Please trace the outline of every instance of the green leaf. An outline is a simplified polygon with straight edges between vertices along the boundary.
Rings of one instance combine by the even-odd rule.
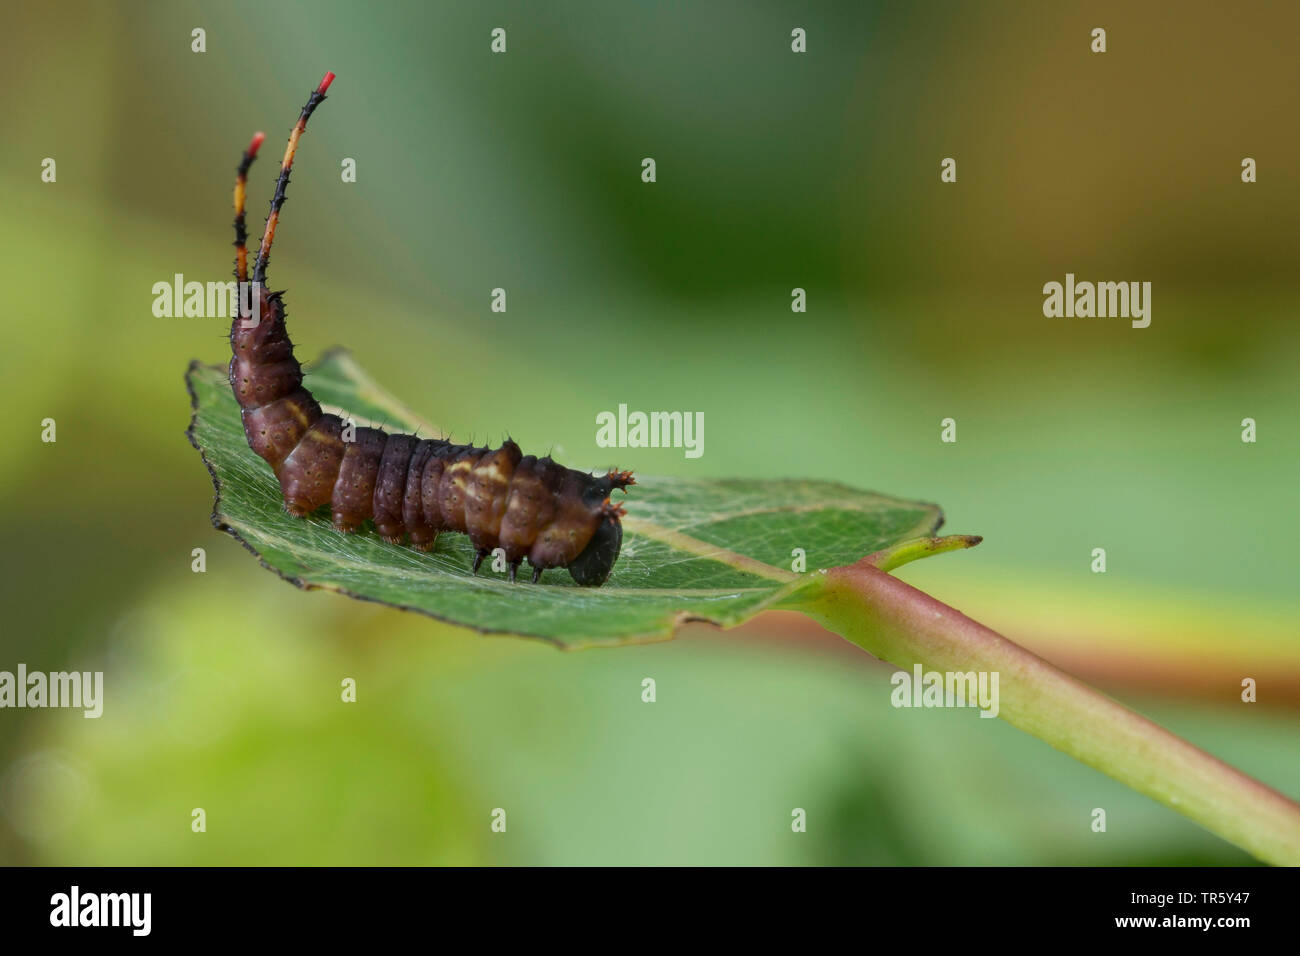
[[[418,612],[478,630],[544,638],[565,647],[668,639],[681,622],[699,619],[730,627],[769,607],[789,601],[820,577],[813,571],[843,565],[878,551],[882,565],[890,568],[914,558],[978,542],[972,538],[928,538],[944,520],[938,506],[894,498],[820,481],[711,480],[640,476],[625,500],[624,545],[609,581],[601,588],[581,588],[563,571],[547,571],[539,584],[511,583],[485,564],[477,577],[469,573],[473,553],[465,535],[443,534],[429,554],[384,542],[369,526],[357,535],[336,532],[324,511],[302,520],[283,511],[278,484],[269,467],[248,448],[224,368],[192,363],[186,376],[194,410],[189,436],[210,470],[216,490],[213,523],[241,541],[269,569],[302,588],[321,588]],[[346,352],[335,350],[310,367],[306,383],[324,407],[363,423],[430,435],[441,434],[374,383]],[[806,552],[808,574],[791,572],[793,549]]]
[[[872,654],[907,671],[918,665],[935,672],[1001,675],[996,715],[1187,816],[1266,861],[1293,865],[1300,861],[1300,806],[1053,667],[1009,640],[886,573],[905,562],[980,542],[973,536],[932,537],[943,519],[938,507],[819,482],[640,478],[628,500],[623,552],[608,583],[600,589],[578,588],[561,572],[548,573],[541,584],[510,583],[498,574],[469,575],[470,550],[464,536],[443,535],[432,554],[387,544],[370,531],[343,536],[321,515],[296,520],[282,510],[278,485],[266,465],[248,449],[224,369],[192,363],[187,379],[195,411],[189,435],[210,469],[217,492],[213,522],[239,539],[271,569],[299,586],[323,588],[412,610],[485,631],[541,637],[565,647],[666,639],[683,620],[700,619],[731,626],[773,605],[798,609]],[[344,352],[326,355],[307,379],[321,404],[354,417],[431,434],[435,432],[369,379]],[[807,551],[808,572],[786,571],[793,548]]]

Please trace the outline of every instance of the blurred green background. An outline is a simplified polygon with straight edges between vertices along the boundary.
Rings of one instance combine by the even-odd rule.
[[[666,474],[818,477],[942,503],[953,531],[985,534],[981,548],[906,567],[902,576],[1115,695],[1268,784],[1300,796],[1300,643],[1296,635],[1297,325],[1300,141],[1295,4],[824,3],[749,3],[15,3],[0,37],[0,261],[8,294],[0,424],[0,513],[6,533],[0,668],[105,670],[106,706],[98,722],[69,711],[0,711],[0,861],[11,863],[686,863],[1091,864],[1248,862],[1239,850],[999,721],[889,707],[888,669],[796,616],[773,614],[728,634],[697,626],[667,645],[567,654],[285,585],[209,524],[211,483],[184,435],[189,409],[181,377],[189,360],[226,361],[225,322],[152,316],[153,282],[229,277],[233,170],[252,131],[269,133],[250,180],[250,225],[259,233],[284,136],[325,69],[339,73],[301,148],[270,271],[303,358],[340,342],[410,406],[459,436],[514,439],[579,466],[611,464],[595,443],[594,413],[617,406],[706,412],[706,454],[627,449],[619,466]],[[1064,277],[1153,282],[1153,324],[1043,318],[1041,286]],[[1239,702],[1241,677],[1259,680],[1259,703]],[[958,420],[958,444],[939,443],[939,420]],[[508,54],[489,53],[489,31],[507,29]],[[1108,29],[1108,53],[1088,51],[1094,26]],[[808,833],[790,833],[791,808],[808,810]],[[1259,161],[1258,184],[1239,181],[1244,156]],[[808,314],[790,314],[794,286],[808,290]],[[1109,572],[1090,573],[1092,548],[1107,548]],[[958,183],[940,183],[939,162],[957,158]],[[1091,808],[1108,810],[1108,833],[1089,831]],[[339,702],[342,678],[358,680],[358,703]],[[508,810],[508,833],[489,832],[492,808]],[[807,30],[808,53],[790,53],[791,28]],[[1242,418],[1258,421],[1259,443],[1240,442]],[[657,679],[658,702],[640,702],[641,678]],[[658,183],[640,182],[644,156],[657,159]],[[496,286],[508,289],[508,313],[488,309]],[[57,419],[58,443],[39,441],[43,418]],[[207,810],[207,833],[190,832],[191,808]],[[42,158],[57,159],[57,183],[40,182]],[[207,573],[190,572],[193,547],[207,549]],[[190,52],[193,28],[207,30],[207,53]],[[357,160],[357,183],[341,182],[342,158]]]

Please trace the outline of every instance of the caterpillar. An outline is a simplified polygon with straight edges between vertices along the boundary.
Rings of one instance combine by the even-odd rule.
[[[525,456],[509,437],[499,448],[479,447],[350,425],[337,415],[326,413],[304,384],[303,372],[287,333],[283,292],[264,291],[269,259],[297,147],[313,112],[323,100],[336,74],[328,72],[310,96],[290,134],[251,276],[257,300],[245,295],[231,325],[229,378],[250,448],[270,465],[280,485],[285,510],[304,518],[329,505],[334,527],[344,533],[357,532],[368,519],[386,541],[429,551],[442,531],[466,534],[475,550],[472,574],[497,547],[503,549],[512,582],[526,557],[536,584],[545,569],[565,568],[580,586],[599,586],[607,580],[621,548],[623,505],[611,503],[611,491],[636,484],[631,472],[614,470],[600,476],[563,467],[548,457]],[[247,175],[265,136],[257,132],[238,165],[235,189],[235,274],[241,290],[248,288],[248,255],[244,211]]]

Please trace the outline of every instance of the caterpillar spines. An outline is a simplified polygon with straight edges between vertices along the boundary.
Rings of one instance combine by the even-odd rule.
[[[234,195],[235,217],[234,222],[236,255],[235,276],[238,282],[247,282],[247,250],[246,246],[247,234],[245,223],[245,205],[247,174],[265,138],[265,133],[259,131],[255,133],[238,166]]]
[[[636,484],[631,472],[614,470],[600,476],[565,468],[549,457],[526,456],[510,437],[497,449],[388,432],[376,427],[350,427],[340,416],[325,412],[306,386],[287,331],[283,292],[269,292],[264,286],[272,246],[299,140],[335,75],[327,73],[304,107],[290,135],[252,274],[259,296],[232,321],[229,378],[250,448],[270,465],[279,482],[286,511],[303,518],[329,505],[334,526],[343,533],[357,532],[368,519],[386,541],[429,551],[442,531],[465,533],[474,548],[473,573],[496,547],[504,551],[511,582],[526,558],[536,584],[544,569],[565,568],[579,585],[598,586],[606,582],[621,549],[623,506],[610,501],[611,492]],[[246,175],[265,136],[259,132],[245,152],[238,168],[235,191],[236,275],[241,283],[248,280],[244,203]]]

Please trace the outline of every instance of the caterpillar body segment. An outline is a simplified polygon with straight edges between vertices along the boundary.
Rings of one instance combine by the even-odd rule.
[[[302,518],[328,505],[334,526],[342,532],[356,532],[368,519],[391,544],[406,541],[419,550],[432,549],[440,532],[466,533],[475,549],[474,572],[494,549],[503,549],[512,582],[526,558],[535,584],[544,569],[566,568],[579,585],[598,586],[607,579],[621,548],[623,508],[610,502],[611,491],[635,484],[631,472],[612,471],[600,476],[565,468],[547,457],[528,456],[509,438],[497,449],[357,427],[323,410],[306,386],[287,331],[283,294],[260,289],[255,303],[244,302],[232,323],[229,378],[250,448],[270,465],[279,482],[286,510]],[[330,72],[312,94],[291,134],[253,272],[254,282],[263,282],[294,155],[307,122],[334,77]],[[256,136],[239,167],[236,189],[237,276],[243,281],[247,274],[243,224],[244,178],[262,140]]]

